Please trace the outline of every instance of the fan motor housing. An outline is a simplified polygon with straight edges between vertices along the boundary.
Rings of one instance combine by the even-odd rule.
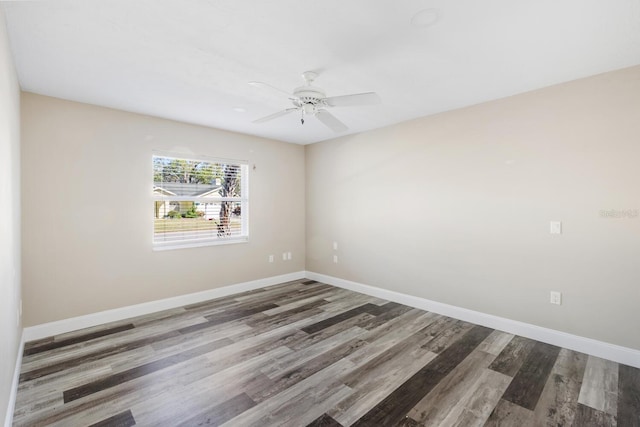
[[[302,86],[294,89],[293,95],[303,104],[311,104],[316,105],[321,104],[322,100],[326,97],[325,93],[319,88],[311,86]]]

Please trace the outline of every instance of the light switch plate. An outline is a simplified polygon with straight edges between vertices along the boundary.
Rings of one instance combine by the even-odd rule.
[[[550,303],[558,305],[561,305],[562,301],[562,296],[561,292],[553,291],[551,291],[550,294]]]

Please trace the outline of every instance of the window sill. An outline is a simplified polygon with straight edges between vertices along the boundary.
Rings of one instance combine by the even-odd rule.
[[[155,243],[153,245],[153,251],[160,251],[193,248],[211,246],[215,246],[231,244],[246,243],[249,241],[248,237],[239,237],[241,238],[225,239],[205,240],[201,241],[181,242]]]

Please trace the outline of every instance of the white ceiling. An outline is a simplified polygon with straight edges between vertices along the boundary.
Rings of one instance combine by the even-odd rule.
[[[374,91],[381,96],[383,104],[363,107],[334,107],[331,112],[351,128],[343,134],[355,133],[519,93],[615,69],[640,64],[640,0],[267,0],[148,0],[2,1],[22,90],[57,97],[302,144],[333,138],[338,136],[311,118],[302,126],[296,113],[262,124],[253,124],[254,120],[291,106],[289,100],[276,91],[248,86],[249,81],[263,81],[288,91],[303,84],[299,74],[308,69],[321,73],[314,84],[323,88],[329,96]],[[424,28],[410,24],[417,11],[436,8],[437,23]]]

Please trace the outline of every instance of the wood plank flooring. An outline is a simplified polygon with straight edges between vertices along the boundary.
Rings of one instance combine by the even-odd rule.
[[[640,370],[562,348],[308,280],[301,280],[26,343],[14,417],[14,426],[328,426],[640,426]]]

